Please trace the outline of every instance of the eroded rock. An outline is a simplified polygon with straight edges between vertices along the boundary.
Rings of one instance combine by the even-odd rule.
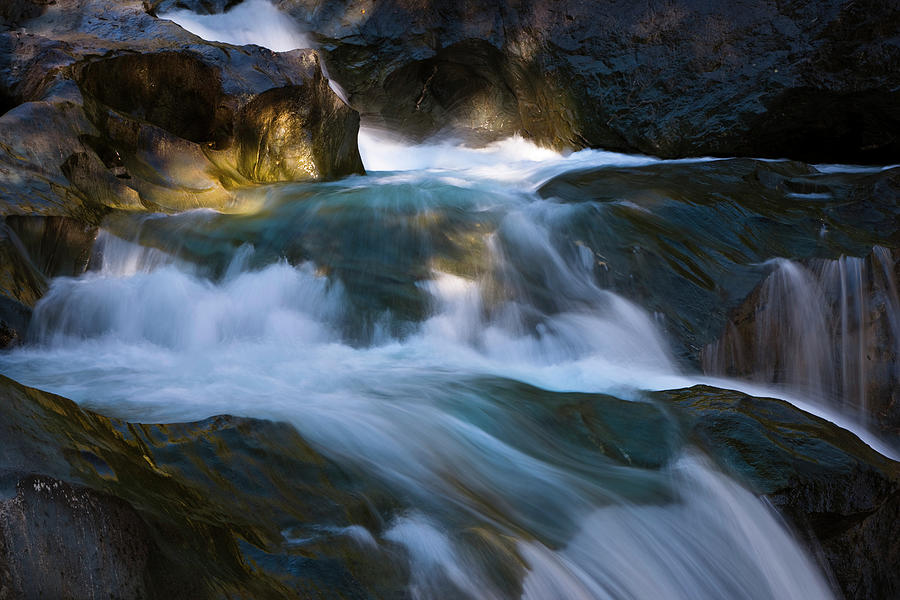
[[[329,179],[363,171],[356,144],[358,117],[327,87],[315,51],[301,50],[278,54],[257,46],[237,47],[203,41],[168,21],[154,18],[136,1],[124,2],[62,0],[0,35],[0,89],[10,108],[0,119],[0,214],[35,214],[67,216],[96,224],[110,209],[175,211],[203,206],[227,210],[233,201],[233,188],[253,182]],[[246,146],[251,137],[268,151],[253,153]],[[241,143],[235,143],[235,131],[241,131]]]

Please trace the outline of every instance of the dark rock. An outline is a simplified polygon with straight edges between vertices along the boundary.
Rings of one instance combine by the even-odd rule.
[[[154,590],[155,584],[148,576],[150,554],[160,552],[153,544],[145,523],[130,505],[116,498],[51,478],[39,476],[24,476],[16,482],[16,495],[0,503],[0,598],[93,598],[99,590],[115,598],[163,598]]]
[[[486,41],[469,39],[436,50],[433,56],[405,64],[390,72],[381,85],[385,93],[360,101],[366,117],[378,124],[419,140],[436,135],[455,137],[470,143],[480,144],[519,134],[555,147],[573,147],[577,135],[563,113],[567,107],[555,105],[552,100],[554,93],[545,79],[545,73],[521,60],[508,57]]]
[[[138,425],[101,417],[62,398],[0,378],[0,487],[6,496],[0,509],[0,573],[8,573],[8,597],[35,597],[41,591],[55,595],[60,588],[76,599],[119,589],[125,598],[249,598],[402,597],[407,575],[403,559],[358,544],[340,530],[351,525],[362,525],[377,535],[395,507],[392,500],[364,474],[343,471],[309,447],[291,426],[252,419],[215,417],[199,423],[168,425]]]
[[[0,253],[2,253],[0,282],[0,295],[28,307],[33,307],[45,290],[47,283],[46,277],[34,263],[31,259],[27,250],[17,234],[5,223],[0,223]]]
[[[77,220],[63,217],[45,217],[11,216],[6,218],[6,223],[22,243],[22,248],[32,263],[44,277],[66,276],[71,277],[80,275],[87,270],[97,231],[95,227],[87,226]]]
[[[17,345],[23,341],[30,321],[32,312],[31,308],[4,295],[0,297],[0,348],[5,348]]]
[[[493,135],[505,135],[513,129],[544,144],[560,148],[600,147],[669,157],[707,155],[744,155],[844,162],[897,162],[900,158],[900,37],[900,6],[878,0],[811,2],[737,1],[726,5],[697,0],[654,0],[643,4],[625,1],[558,3],[525,2],[451,3],[416,0],[346,0],[325,5],[309,0],[281,0],[278,4],[321,38],[331,74],[349,94],[351,104],[366,117],[417,137],[447,129],[469,130],[473,115],[494,115],[500,125]],[[439,86],[423,85],[433,73],[432,83],[468,81],[448,95]],[[478,129],[472,142],[484,140]]]
[[[112,109],[128,115],[136,120],[151,123],[181,138],[197,143],[227,144],[233,117],[227,106],[227,100],[222,88],[221,76],[216,68],[205,63],[195,53],[159,52],[150,54],[128,54],[81,64],[77,70],[77,79],[82,93]]]
[[[47,282],[45,277],[30,259],[27,251],[16,233],[4,222],[0,222],[0,348],[15,345],[23,340],[31,315],[31,310],[36,302],[46,289]]]
[[[637,469],[660,469],[686,449],[699,449],[754,492],[768,500],[795,530],[847,598],[894,598],[900,589],[900,573],[896,569],[900,548],[896,543],[900,520],[900,463],[880,455],[852,433],[781,400],[748,396],[740,392],[703,386],[645,394],[644,401],[627,401],[601,394],[547,392],[521,383],[502,380],[479,380],[478,391],[496,399],[509,397],[518,410],[491,434],[503,439],[504,431],[519,438],[539,422],[540,434],[529,438],[529,452],[551,463],[561,458],[595,468],[607,461],[636,469],[628,475],[632,481],[641,479]],[[645,502],[653,487],[641,480],[642,491],[629,498]],[[668,501],[664,492],[656,489],[655,501]],[[546,440],[552,440],[553,450],[545,448]]]
[[[900,436],[900,262],[900,252],[879,246],[861,259],[822,260],[808,259],[794,265],[799,277],[777,270],[753,289],[741,303],[732,310],[719,338],[704,348],[702,354],[704,371],[713,374],[747,378],[765,383],[786,384],[802,389],[811,389],[840,408],[871,420],[884,434]]]
[[[94,240],[96,236],[96,228],[88,227],[76,220],[62,217],[20,216],[10,216],[0,222],[0,348],[16,344],[24,340],[32,309],[47,287],[49,278],[56,276],[77,276],[87,269]]]
[[[0,7],[0,24],[5,24],[9,26],[16,26],[24,22],[37,17],[41,15],[52,0],[6,0]],[[4,112],[0,109],[0,113]]]
[[[635,167],[608,167],[565,173],[546,182],[537,192],[543,197],[573,203],[573,218],[560,225],[560,231],[594,254],[596,278],[603,284],[666,318],[663,323],[675,343],[675,351],[690,365],[700,367],[700,349],[722,335],[730,314],[773,269],[765,262],[776,257],[836,259],[842,255],[865,256],[876,246],[900,248],[900,213],[897,208],[900,197],[900,168],[872,173],[827,173],[800,162],[735,159],[678,164],[660,164]]]

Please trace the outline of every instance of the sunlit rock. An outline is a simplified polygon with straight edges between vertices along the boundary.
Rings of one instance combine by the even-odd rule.
[[[96,223],[109,209],[170,211],[207,207],[228,210],[236,187],[254,182],[331,179],[363,171],[356,144],[358,116],[330,90],[313,50],[298,50],[279,54],[256,46],[239,47],[204,42],[171,22],[153,17],[138,2],[114,3],[99,0],[83,5],[62,1],[29,18],[18,18],[13,27],[0,34],[11,61],[0,74],[11,109],[0,118],[0,197],[3,214],[48,214],[69,216]]]

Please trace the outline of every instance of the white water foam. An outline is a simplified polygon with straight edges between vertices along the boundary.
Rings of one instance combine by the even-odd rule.
[[[31,344],[0,357],[3,371],[26,383],[61,394],[105,413],[143,422],[191,421],[222,413],[290,421],[316,447],[333,459],[360,466],[398,490],[414,509],[396,518],[375,543],[403,547],[409,560],[411,595],[421,598],[509,597],[495,585],[480,547],[465,540],[474,529],[489,526],[511,543],[511,563],[525,568],[523,590],[526,598],[682,597],[705,598],[831,597],[826,582],[767,506],[698,459],[688,457],[657,470],[551,460],[534,451],[537,443],[558,443],[539,428],[514,429],[518,419],[527,417],[528,398],[493,397],[480,380],[500,377],[559,391],[608,392],[638,401],[641,390],[675,389],[701,381],[678,372],[651,316],[629,301],[597,286],[586,256],[567,261],[552,242],[545,220],[569,206],[524,198],[519,201],[508,205],[497,230],[484,241],[492,264],[492,277],[467,278],[436,270],[422,286],[432,300],[432,313],[413,334],[358,348],[342,338],[341,325],[355,310],[344,288],[307,263],[296,266],[278,262],[256,270],[247,269],[252,248],[245,245],[221,281],[211,281],[190,268],[128,242],[107,239],[103,269],[76,279],[57,278],[35,310]],[[514,179],[532,186],[548,173],[572,168],[571,157],[549,156],[520,140],[485,151],[462,149],[446,158],[438,152],[419,165],[463,178]],[[613,484],[624,479],[663,490],[650,498],[626,499]],[[552,309],[538,310],[534,295],[535,280],[551,293]],[[620,159],[588,153],[584,165]],[[508,171],[490,167],[510,158],[518,162]]]
[[[664,162],[674,164],[721,160],[714,158],[694,158],[663,161],[659,158],[589,149],[567,154],[541,147],[533,142],[517,136],[491,143],[483,147],[468,147],[456,140],[435,140],[412,145],[382,130],[362,127],[358,139],[360,155],[367,171],[405,171],[454,172],[469,178],[492,180],[508,183],[516,182],[518,188],[530,191],[545,181],[559,174],[574,169],[623,166],[641,166]]]
[[[171,20],[186,30],[208,41],[214,41],[237,45],[253,44],[280,52],[314,47],[309,38],[300,31],[295,21],[280,11],[267,0],[246,0],[225,13],[209,15],[202,15],[186,10],[177,10],[158,15],[161,18]]]

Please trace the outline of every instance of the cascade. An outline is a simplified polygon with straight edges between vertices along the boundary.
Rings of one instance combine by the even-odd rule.
[[[817,259],[801,262],[784,259],[772,261],[773,270],[728,325],[724,336],[703,350],[703,371],[713,374],[747,377],[758,382],[785,385],[801,396],[854,413],[863,422],[873,411],[872,399],[891,394],[890,381],[897,381],[898,320],[900,316],[895,272],[897,260],[890,248],[876,247],[864,258],[842,256],[835,260]]]
[[[451,138],[412,144],[363,126],[357,142],[367,173],[325,182],[258,184],[234,190],[234,211],[192,210],[172,214],[113,211],[101,227],[86,274],[54,278],[33,310],[26,343],[0,354],[0,372],[29,386],[64,396],[102,415],[135,423],[185,423],[225,415],[284,423],[347,480],[361,473],[378,491],[380,504],[365,497],[369,514],[340,529],[316,522],[278,522],[280,548],[293,570],[315,556],[321,539],[346,537],[367,552],[380,570],[404,576],[400,598],[554,598],[795,599],[836,597],[822,558],[811,556],[770,503],[750,491],[753,474],[724,467],[731,446],[715,455],[684,423],[690,410],[660,393],[702,385],[776,396],[851,430],[876,451],[897,458],[864,424],[900,383],[900,301],[896,251],[877,245],[865,258],[767,260],[768,273],[727,323],[724,335],[702,351],[703,374],[694,372],[672,351],[665,313],[649,306],[641,286],[613,285],[614,260],[580,237],[588,213],[635,226],[631,255],[710,292],[719,283],[702,269],[735,266],[735,286],[761,265],[747,266],[755,231],[709,259],[691,241],[667,239],[692,219],[668,211],[676,201],[650,188],[632,196],[568,202],[537,192],[546,181],[569,172],[718,165],[721,158],[664,159],[587,149],[563,155],[516,136],[475,149]],[[161,15],[203,38],[234,44],[260,44],[280,53],[313,45],[291,20],[265,0],[247,0],[224,14],[200,16],[181,9]],[[665,261],[641,246],[640,235],[664,239]],[[245,558],[269,552],[258,539],[236,541]],[[829,193],[789,193],[790,200],[829,201]],[[829,165],[817,173],[860,173],[857,168]],[[755,427],[754,415],[738,414],[738,429]],[[773,402],[770,406],[796,416],[791,405]],[[664,297],[677,309],[692,299]],[[783,174],[760,170],[763,180],[778,180]],[[253,466],[265,479],[267,456]],[[749,179],[726,173],[729,186]]]

